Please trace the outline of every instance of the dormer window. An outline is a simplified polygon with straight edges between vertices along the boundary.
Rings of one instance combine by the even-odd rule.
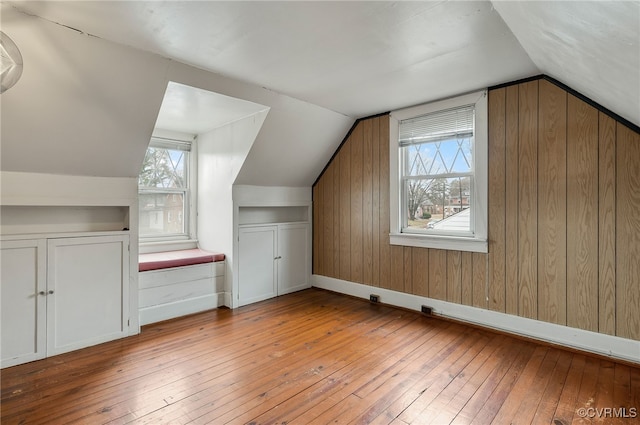
[[[189,157],[191,150],[191,143],[182,141],[156,138],[152,138],[146,153],[142,169],[139,178],[139,228],[140,238],[146,241],[180,239],[188,239],[190,231],[189,212],[190,187],[189,164]]]

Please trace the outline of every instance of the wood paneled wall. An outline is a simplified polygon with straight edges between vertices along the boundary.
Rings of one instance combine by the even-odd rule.
[[[592,331],[640,340],[640,134],[544,78],[492,90],[489,94],[489,254],[395,246],[389,245],[389,115],[359,121],[313,188],[314,204],[313,268],[316,274],[487,309]]]

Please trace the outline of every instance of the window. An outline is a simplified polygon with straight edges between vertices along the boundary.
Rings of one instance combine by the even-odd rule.
[[[149,241],[157,240],[188,239],[190,231],[189,225],[190,183],[189,172],[191,143],[175,140],[152,138],[146,153],[142,169],[139,176],[139,226],[140,238]]]
[[[393,112],[391,116],[391,176],[397,176],[397,181],[392,181],[391,244],[483,252],[487,251],[486,199],[487,195],[487,139],[486,92],[481,92]]]

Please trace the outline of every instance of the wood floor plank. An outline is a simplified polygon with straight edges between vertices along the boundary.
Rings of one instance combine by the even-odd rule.
[[[554,369],[549,378],[547,385],[532,419],[532,423],[552,423],[559,401],[568,373],[573,355],[570,353],[560,352]]]
[[[365,423],[369,424],[470,423],[590,423],[577,414],[580,407],[630,409],[640,405],[640,368],[511,337],[484,330],[317,289],[311,289],[233,310],[220,309],[147,326],[140,335],[1,370],[1,424],[238,424],[260,424]],[[634,423],[630,418],[608,417],[597,423]]]
[[[491,423],[500,424],[510,420],[509,418],[515,417],[522,401],[526,398],[536,373],[549,349],[546,347],[537,347],[527,362],[525,366],[514,380],[507,379],[502,381],[505,385],[499,386],[497,394],[491,394],[496,403],[488,403],[483,406],[473,420],[479,423]]]
[[[494,369],[479,387],[474,388],[475,391],[473,395],[451,422],[453,424],[465,424],[473,422],[475,417],[479,415],[483,408],[493,413],[497,412],[516,379],[518,378],[526,363],[533,353],[535,348],[534,344],[519,343],[521,344],[513,344],[511,356],[506,357],[500,361],[499,365]]]
[[[432,395],[437,395],[482,348],[487,344],[487,340],[479,335],[472,335],[468,344],[456,342],[435,358],[448,360],[444,361],[438,361],[435,365],[432,358],[428,361],[422,358],[420,364],[416,370],[404,370],[362,401],[360,408],[350,412],[354,417],[356,423],[365,424],[382,413],[401,398],[408,398],[413,400],[409,406],[413,407],[418,402],[416,410],[420,410],[424,404],[428,404]],[[399,416],[403,421],[412,423],[409,419]]]
[[[380,347],[382,351],[378,353],[378,350],[369,352],[357,362],[353,362],[336,374],[332,375],[323,381],[309,388],[306,392],[298,394],[289,400],[278,412],[272,411],[255,419],[256,423],[271,423],[278,418],[298,418],[303,419],[315,416],[315,412],[322,412],[334,405],[340,400],[352,393],[370,379],[370,370],[376,370],[383,363],[392,364],[404,358],[428,341],[439,337],[443,331],[449,328],[449,324],[440,323],[431,326],[429,332],[424,332],[424,328],[414,336],[401,342],[391,341],[391,347],[387,348],[387,344]]]
[[[576,408],[576,401],[585,366],[585,356],[573,356],[566,380],[559,398],[554,416],[554,420],[562,424],[571,424]]]

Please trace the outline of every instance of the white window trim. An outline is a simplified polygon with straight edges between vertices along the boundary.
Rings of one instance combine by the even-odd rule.
[[[390,171],[390,243],[396,245],[465,251],[488,253],[488,200],[488,127],[487,104],[487,90],[477,92],[390,112],[390,141],[389,145]],[[473,196],[474,201],[472,218],[474,227],[474,235],[469,237],[427,234],[401,233],[401,201],[400,196],[401,175],[398,140],[399,134],[398,130],[400,121],[433,112],[458,107],[475,103],[476,110],[475,115],[474,187]]]
[[[188,177],[189,185],[189,194],[188,198],[187,211],[189,221],[188,230],[186,234],[161,237],[139,237],[139,247],[140,253],[149,253],[188,249],[197,248],[197,199],[198,153],[197,136],[193,134],[179,132],[160,129],[155,129],[152,135],[152,139],[166,139],[187,142],[191,144],[189,155],[189,173]]]

